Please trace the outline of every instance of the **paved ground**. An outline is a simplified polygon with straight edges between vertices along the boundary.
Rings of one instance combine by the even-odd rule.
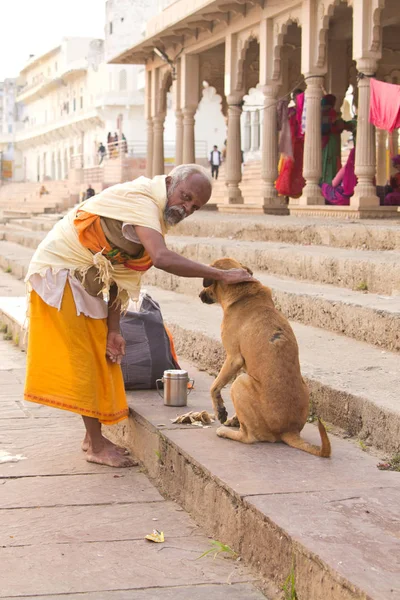
[[[0,345],[0,565],[0,599],[18,598],[44,600],[59,598],[94,600],[192,600],[230,598],[236,600],[259,600],[264,597],[253,585],[253,578],[240,562],[230,559],[199,558],[204,551],[210,548],[210,541],[183,510],[176,503],[165,500],[140,469],[111,469],[87,463],[80,448],[83,429],[78,416],[25,402],[22,397],[26,356],[9,342],[1,340]],[[164,544],[154,544],[143,539],[154,528],[164,531],[166,540]],[[1,462],[10,457],[16,462]]]

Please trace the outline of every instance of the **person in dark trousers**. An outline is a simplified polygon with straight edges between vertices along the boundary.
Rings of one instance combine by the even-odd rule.
[[[100,144],[98,149],[99,161],[99,165],[101,165],[105,156],[106,156],[106,149],[102,142]]]
[[[218,149],[217,145],[213,145],[213,151],[211,151],[210,156],[209,162],[211,166],[211,173],[213,178],[218,179],[219,166],[220,166],[222,161],[221,158],[221,153]]]
[[[85,198],[86,200],[94,196],[95,195],[95,191],[91,186],[91,184],[89,184],[87,189],[86,191]]]

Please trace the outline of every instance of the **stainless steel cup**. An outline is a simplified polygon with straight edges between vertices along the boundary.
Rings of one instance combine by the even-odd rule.
[[[173,369],[164,371],[163,378],[156,380],[157,391],[164,401],[164,405],[169,406],[178,407],[187,406],[187,397],[192,388],[188,389],[188,382],[194,384],[194,380],[189,378],[187,370],[171,370]],[[159,386],[159,383],[163,383],[164,388],[162,393]]]

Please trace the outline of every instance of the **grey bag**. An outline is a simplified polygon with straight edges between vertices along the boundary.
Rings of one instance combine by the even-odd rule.
[[[121,331],[126,343],[126,352],[121,364],[125,386],[127,390],[156,389],[156,379],[162,378],[164,370],[180,368],[174,358],[170,339],[165,328],[159,304],[146,293],[142,295],[142,302],[138,312],[128,311],[121,319]]]

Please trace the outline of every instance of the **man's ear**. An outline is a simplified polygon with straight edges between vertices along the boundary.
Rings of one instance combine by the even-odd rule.
[[[203,287],[205,288],[209,287],[214,284],[214,280],[210,279],[203,278]]]

